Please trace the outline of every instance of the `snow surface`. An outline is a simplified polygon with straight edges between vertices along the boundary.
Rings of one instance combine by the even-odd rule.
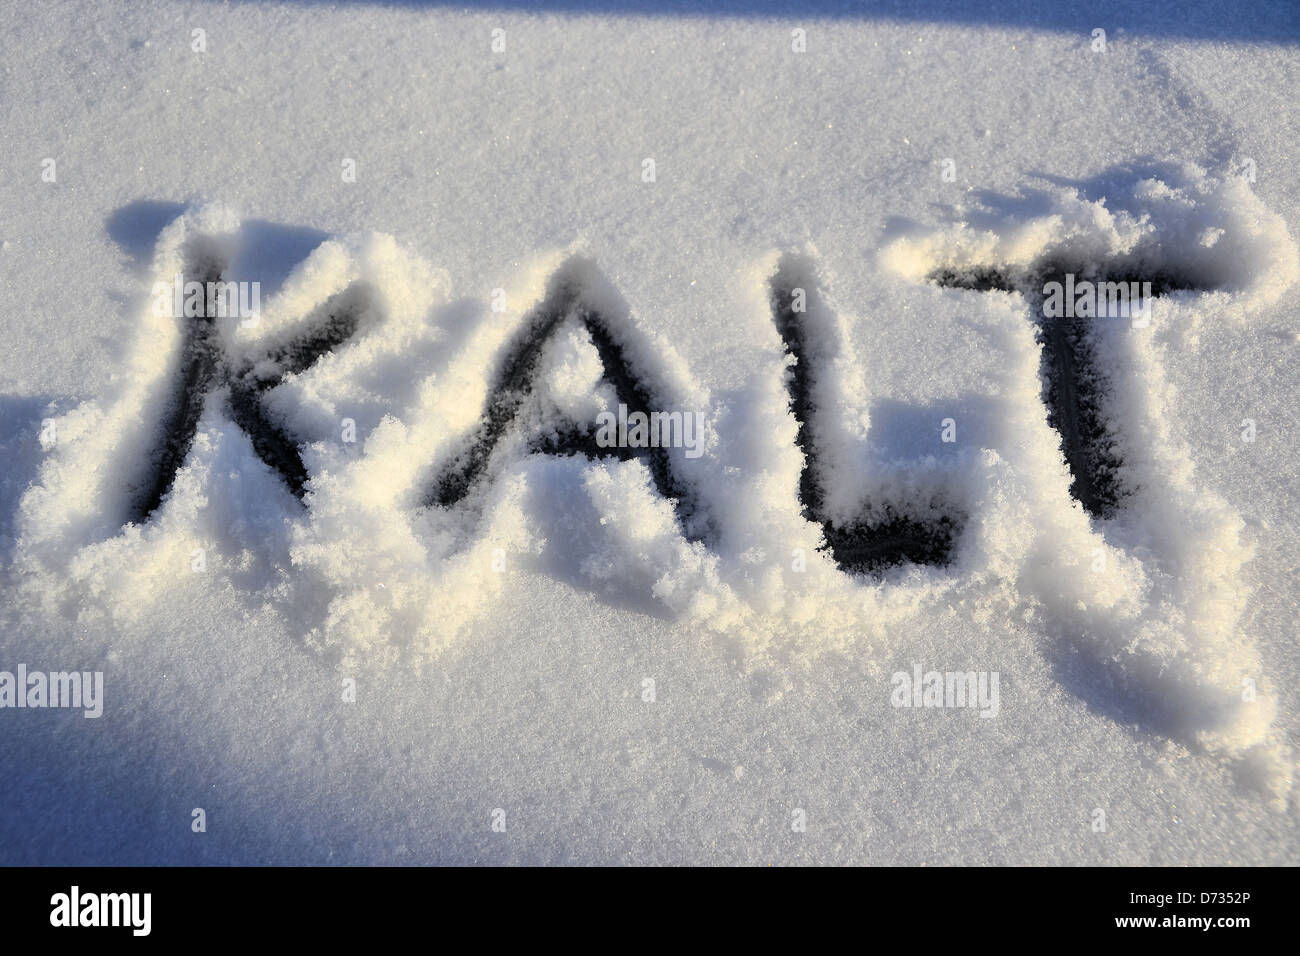
[[[1081,21],[1068,4],[980,16],[939,2],[903,8],[739,3],[659,14],[635,4],[529,4],[476,12],[440,6],[141,2],[113,12],[92,4],[5,5],[0,76],[4,330],[0,386],[0,669],[104,670],[106,715],[0,709],[0,859],[5,862],[1300,863],[1300,811],[1291,789],[1300,719],[1296,534],[1300,188],[1295,185],[1300,23],[1287,5],[1247,5],[1225,25],[1212,6],[1110,5]],[[1046,413],[1030,306],[1020,294],[942,288],[926,279],[938,269],[1023,269],[1050,259],[1190,276],[1197,287],[1159,297],[1149,329],[1101,323],[1097,339],[1125,506],[1098,520],[1069,497],[1070,475]],[[182,363],[183,323],[152,313],[150,291],[199,257],[227,263],[226,278],[261,282],[260,321],[221,325],[222,355],[280,379],[275,350],[334,309],[356,316],[354,337],[266,392],[266,414],[300,441],[310,480],[304,509],[212,394],[172,492],[148,521],[131,522]],[[519,330],[561,288],[601,315],[663,407],[704,413],[705,454],[671,459],[698,508],[684,523],[641,463],[528,454],[527,437],[618,407],[593,340],[573,313],[543,348],[538,383],[474,492],[454,507],[428,506],[429,489],[464,450]],[[874,508],[962,518],[950,565],[901,565],[876,578],[842,572],[800,506],[800,453],[768,283],[782,269],[818,289],[806,316],[825,516],[843,522]],[[1002,680],[999,714],[891,707],[892,673],[995,670]]]

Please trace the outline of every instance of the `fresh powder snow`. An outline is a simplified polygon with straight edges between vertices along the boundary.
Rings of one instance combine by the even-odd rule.
[[[1300,862],[1295,776],[1300,686],[1297,432],[1300,19],[1288,4],[1184,5],[1120,3],[985,15],[956,4],[509,2],[483,9],[424,3],[175,2],[33,5],[6,3],[0,75],[4,326],[0,402],[0,861],[8,863],[473,863],[1248,864]],[[26,675],[76,672],[96,708],[64,706],[53,675],[33,698]]]

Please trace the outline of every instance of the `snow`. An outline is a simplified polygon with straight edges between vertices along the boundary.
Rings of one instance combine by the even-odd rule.
[[[1298,863],[1295,769],[1300,656],[1296,640],[1296,408],[1300,195],[1293,182],[1298,25],[1268,4],[1233,16],[1115,3],[1084,24],[1064,4],[1035,21],[946,10],[728,3],[716,15],[565,3],[470,12],[441,6],[142,2],[119,12],[24,9],[4,18],[1,279],[7,310],[0,380],[0,669],[104,671],[104,715],[0,708],[0,860],[49,863],[409,862],[658,863]],[[1071,474],[1048,415],[1030,302],[1020,292],[943,288],[931,276],[988,267],[1023,281],[1046,261],[1178,278],[1186,287],[1155,299],[1149,325],[1100,318],[1093,340],[1123,506],[1098,518],[1070,497]],[[187,356],[185,322],[152,310],[153,287],[216,262],[227,279],[260,282],[260,315],[216,324],[223,380],[204,398],[193,444],[158,510],[140,516]],[[612,341],[658,408],[702,416],[703,454],[667,456],[688,504],[674,508],[643,461],[530,454],[531,443],[620,406],[596,332]],[[849,525],[867,515],[956,523],[950,562],[848,574],[822,544],[823,521]],[[440,479],[459,466],[529,324],[558,302],[564,310],[482,480],[452,505],[429,504]],[[299,442],[309,481],[301,504],[225,404],[242,373],[259,378],[265,420]],[[894,673],[996,673],[998,712],[891,705]],[[806,359],[820,513],[808,518],[788,382]],[[804,357],[787,353],[772,302],[795,284],[809,292]],[[307,368],[293,366],[293,345],[333,316],[356,330]]]

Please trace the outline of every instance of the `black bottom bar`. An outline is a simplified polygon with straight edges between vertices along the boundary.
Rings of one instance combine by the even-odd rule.
[[[1260,941],[1289,927],[1293,872],[1285,869],[941,869],[840,870],[795,874],[757,871],[592,874],[588,871],[487,873],[421,869],[340,868],[80,869],[0,869],[0,915],[7,944],[33,938],[89,944],[155,939],[169,942],[276,941],[331,944],[405,937],[439,927],[462,937],[498,941],[503,927],[519,927],[535,937],[598,937],[613,919],[634,937],[656,937],[689,927],[734,942],[785,927],[798,934],[850,934],[867,942],[909,938],[915,946],[1033,941],[1130,940],[1142,946],[1206,938],[1221,948]],[[53,926],[69,920],[74,885],[81,916],[118,911],[120,926]],[[149,894],[148,937],[134,935],[143,925],[144,897],[104,899],[104,894]]]

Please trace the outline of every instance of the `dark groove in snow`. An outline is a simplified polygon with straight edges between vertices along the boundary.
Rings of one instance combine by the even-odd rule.
[[[205,304],[204,316],[180,319],[184,326],[180,375],[162,429],[159,445],[152,456],[152,478],[148,480],[146,489],[131,507],[128,520],[133,523],[143,523],[149,519],[170,491],[179,470],[187,457],[203,412],[206,396],[219,381],[221,364],[220,343],[215,321]],[[223,266],[215,262],[206,262],[202,266],[187,259],[186,280],[193,279],[204,283],[220,280]]]
[[[1016,287],[1006,273],[989,267],[975,267],[965,270],[943,269],[931,273],[929,280],[941,286],[974,291],[1014,291]]]
[[[774,321],[788,352],[796,358],[787,381],[791,410],[798,424],[796,443],[805,456],[798,489],[804,517],[822,525],[828,548],[840,568],[846,572],[877,574],[904,563],[943,565],[949,564],[961,523],[949,515],[933,521],[919,520],[900,513],[896,507],[882,507],[878,518],[840,525],[825,519],[820,456],[814,440],[812,422],[819,411],[813,398],[814,372],[808,353],[806,317],[811,309],[822,308],[816,276],[799,260],[785,256],[769,284]],[[802,313],[794,312],[794,289],[804,289],[807,309]]]
[[[1049,423],[1061,437],[1061,447],[1072,477],[1070,493],[1093,517],[1104,518],[1114,514],[1125,493],[1118,477],[1122,461],[1107,428],[1105,379],[1092,346],[1088,319],[1045,316],[1042,306],[1042,282],[1063,278],[1061,274],[1044,274],[1042,280],[1027,295],[1037,319],[1036,339],[1042,347],[1041,365]]]
[[[275,377],[259,377],[255,387],[264,390],[277,384],[287,376],[305,371],[326,355],[347,342],[356,332],[367,301],[366,294],[356,288],[351,288],[334,296],[318,310],[325,317],[301,337],[271,350],[268,357],[275,367]]]
[[[295,441],[280,428],[268,419],[262,409],[259,390],[241,381],[236,381],[231,384],[227,408],[232,420],[246,434],[259,458],[280,475],[296,498],[303,499],[308,476]]]
[[[308,475],[299,451],[297,442],[267,416],[262,406],[261,395],[280,383],[288,376],[303,373],[355,335],[359,327],[361,315],[369,303],[366,294],[355,286],[334,296],[317,310],[322,318],[300,337],[271,350],[268,357],[273,366],[272,372],[248,371],[241,375],[232,375],[227,408],[233,421],[245,432],[261,460],[279,473],[292,493],[302,502]]]
[[[1045,282],[1064,282],[1066,273],[1072,273],[1078,281],[1149,282],[1153,298],[1178,290],[1206,288],[1193,278],[1167,270],[1145,275],[1130,267],[1111,274],[1094,266],[1049,261],[1019,272],[980,266],[962,270],[947,268],[934,271],[928,279],[941,286],[976,291],[1016,291],[1024,296],[1035,316],[1036,338],[1042,348],[1041,373],[1049,424],[1057,431],[1072,480],[1069,493],[1095,518],[1111,518],[1121,507],[1125,496],[1132,491],[1121,484],[1122,456],[1108,430],[1108,370],[1102,369],[1095,345],[1099,322],[1127,322],[1123,319],[1103,318],[1048,317],[1043,310]]]
[[[510,431],[539,378],[542,354],[550,338],[571,318],[589,333],[603,367],[603,380],[611,386],[619,402],[627,406],[629,413],[665,410],[634,371],[609,319],[585,303],[581,278],[565,274],[556,279],[542,304],[524,322],[523,329],[510,345],[490,391],[485,410],[465,449],[442,471],[425,503],[446,508],[458,504],[483,480],[498,444]],[[578,455],[591,459],[613,458],[624,461],[639,457],[646,463],[658,493],[673,502],[680,528],[687,539],[695,542],[708,538],[707,521],[688,486],[678,479],[671,464],[667,447],[630,448],[598,446],[593,433],[570,421],[551,432],[537,435],[529,441],[529,452],[566,456]]]
[[[203,316],[186,319],[181,366],[173,409],[163,424],[161,445],[154,457],[153,478],[130,512],[129,521],[137,523],[148,521],[167,496],[192,447],[208,394],[226,385],[229,389],[225,409],[234,423],[247,435],[258,457],[281,477],[294,496],[302,502],[308,477],[296,440],[266,415],[261,396],[291,374],[300,374],[355,335],[366,300],[353,288],[333,297],[319,311],[325,316],[304,335],[272,350],[268,357],[271,364],[261,363],[260,370],[246,364],[236,371],[223,356],[220,335],[209,303]],[[185,279],[206,282],[221,280],[223,267],[209,257],[196,256],[187,265]]]

